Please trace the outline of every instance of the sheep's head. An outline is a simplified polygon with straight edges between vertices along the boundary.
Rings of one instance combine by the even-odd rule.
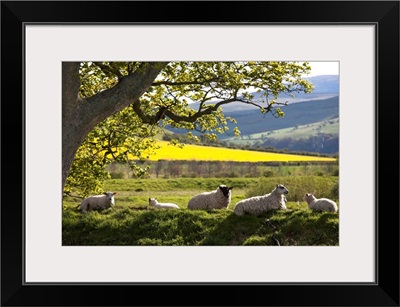
[[[225,185],[220,185],[219,188],[222,192],[224,196],[228,198],[230,196],[231,190],[234,188],[232,187],[228,187]]]
[[[306,193],[303,197],[303,201],[307,202],[308,203],[309,203],[316,199],[314,195],[314,193]]]
[[[157,202],[157,198],[149,198],[149,205],[154,206]]]
[[[283,185],[282,184],[278,184],[276,187],[277,192],[280,194],[288,194],[289,192],[287,188]]]
[[[113,205],[115,204],[114,195],[118,194],[115,192],[105,192],[104,195],[106,195],[109,202]]]

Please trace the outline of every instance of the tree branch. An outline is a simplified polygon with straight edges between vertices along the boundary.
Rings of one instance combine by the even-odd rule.
[[[211,114],[212,112],[217,110],[221,105],[227,104],[238,100],[235,98],[231,98],[217,103],[213,106],[210,106],[206,108],[199,111],[192,115],[184,116],[177,115],[171,112],[170,110],[166,109],[164,113],[164,115],[176,122],[187,122],[192,123],[196,121],[199,118],[205,115]]]
[[[214,82],[219,80],[219,78],[211,78],[211,79],[200,81],[197,80],[193,81],[184,81],[180,82],[168,81],[160,81],[154,82],[153,81],[152,86],[167,85],[173,86],[190,85],[203,85],[209,83]]]
[[[117,112],[120,111],[134,102],[135,103],[146,91],[151,85],[159,73],[169,62],[144,62],[141,66],[131,74],[122,78],[122,80],[115,86],[109,89],[103,91],[89,98],[85,99],[80,112],[80,116],[84,117],[91,123],[85,128],[89,131],[98,123]],[[140,113],[139,109],[134,109]]]
[[[152,125],[158,122],[164,116],[166,109],[166,107],[160,107],[160,108],[156,114],[152,116],[149,116],[143,112],[143,111],[140,107],[140,102],[138,98],[132,105],[132,107],[135,112],[141,120],[143,123]]]
[[[150,116],[143,112],[140,106],[140,101],[136,100],[132,105],[135,112],[142,121],[144,123],[152,125],[156,123],[161,119],[167,117],[177,123],[182,122],[194,123],[196,120],[205,115],[208,115],[215,111],[222,105],[234,102],[240,102],[251,105],[255,106],[261,109],[264,109],[266,113],[270,112],[274,104],[279,105],[287,105],[287,102],[283,103],[279,103],[269,104],[266,108],[256,103],[238,98],[231,98],[219,102],[212,106],[207,106],[204,108],[200,107],[196,113],[186,116],[182,115],[178,115],[172,112],[168,107],[164,106],[159,109],[156,114]]]

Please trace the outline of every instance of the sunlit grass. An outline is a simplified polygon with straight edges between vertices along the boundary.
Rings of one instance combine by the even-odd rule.
[[[262,246],[279,244],[285,246],[339,246],[339,214],[312,212],[300,197],[304,192],[317,190],[319,195],[337,198],[338,193],[335,189],[336,177],[293,177],[283,178],[279,177],[258,179],[254,178],[210,179],[206,178],[152,179],[137,180],[131,179],[114,179],[106,181],[105,190],[117,191],[115,207],[102,211],[92,211],[83,215],[77,208],[81,202],[80,198],[68,197],[63,202],[62,231],[62,245],[106,245],[121,246],[125,245],[136,246],[152,245],[161,246],[203,246],[210,245],[231,246],[254,245]],[[269,192],[277,182],[283,182],[289,189],[287,210],[270,211],[259,217],[249,216],[237,217],[233,212],[234,204],[247,197]],[[214,190],[221,182],[234,187],[232,191],[232,200],[230,206],[226,209],[208,211],[186,209],[190,198],[200,192]],[[167,210],[155,209],[148,206],[148,197],[158,197],[160,201],[177,203],[181,210]],[[266,223],[267,218],[271,224]]]

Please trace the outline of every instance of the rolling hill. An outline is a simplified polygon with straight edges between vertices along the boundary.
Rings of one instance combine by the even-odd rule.
[[[253,134],[277,130],[287,128],[295,127],[299,125],[305,125],[332,119],[339,117],[339,97],[336,96],[331,98],[320,100],[314,100],[301,102],[290,104],[286,106],[282,106],[281,109],[286,115],[282,118],[275,118],[269,114],[263,115],[258,109],[235,112],[226,112],[226,115],[235,118],[240,131],[245,136]],[[219,136],[222,139],[226,139],[233,136],[228,134]],[[237,125],[229,123],[230,131]]]
[[[241,103],[233,103],[222,106],[225,115],[236,119],[238,124],[228,123],[229,130],[224,134],[218,135],[219,139],[230,143],[255,147],[273,147],[277,149],[287,149],[291,151],[302,151],[329,154],[336,154],[339,149],[339,76],[322,76],[310,77],[309,80],[314,84],[315,90],[310,94],[297,94],[294,98],[287,95],[281,95],[277,101],[287,102],[287,106],[282,104],[281,109],[285,114],[283,118],[276,118],[268,114],[262,114],[258,108],[252,108]],[[237,126],[241,132],[241,137],[235,138],[232,130]],[[182,129],[171,129],[172,132],[183,134],[188,131]],[[192,108],[197,108],[195,103]],[[254,93],[256,98],[258,94]]]

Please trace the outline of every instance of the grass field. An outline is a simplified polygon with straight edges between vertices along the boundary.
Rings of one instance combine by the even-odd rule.
[[[279,139],[286,138],[291,138],[296,140],[304,138],[307,138],[311,136],[315,136],[319,133],[332,134],[337,134],[339,130],[339,119],[336,120],[332,120],[332,123],[323,125],[324,124],[318,123],[311,124],[305,125],[299,125],[296,129],[292,128],[294,127],[275,130],[273,134],[269,135],[269,138],[275,138]],[[252,139],[257,139],[261,138],[262,134],[251,135]]]
[[[338,177],[332,176],[314,177],[234,178],[228,179],[214,178],[144,179],[140,180],[130,179],[115,179],[106,181],[105,190],[117,192],[115,207],[104,211],[96,211],[83,214],[76,209],[82,199],[67,197],[63,202],[62,237],[63,245],[125,245],[190,246],[213,245],[290,245],[297,246],[330,245],[339,245],[339,213],[322,213],[312,212],[300,198],[306,192],[317,191],[318,195],[338,199]],[[278,182],[285,184],[289,189],[287,210],[269,212],[259,217],[250,216],[238,217],[233,212],[234,204],[244,198],[270,192]],[[205,211],[192,211],[187,209],[187,203],[192,196],[200,192],[215,190],[220,183],[234,187],[232,191],[232,201],[228,209]],[[172,202],[178,204],[182,210],[159,210],[148,207],[148,197],[156,197],[162,202]]]
[[[219,147],[213,147],[187,144],[182,148],[172,145],[166,141],[158,141],[157,144],[160,148],[156,150],[155,154],[150,156],[149,160],[153,161],[162,160],[191,160],[214,161],[222,160],[223,161],[248,162],[269,162],[273,161],[282,162],[311,161],[315,161],[326,162],[335,161],[335,158],[300,155],[275,153],[252,151],[248,150],[234,149]]]
[[[227,139],[227,141],[237,144],[241,145],[252,144],[258,141],[265,141],[266,137],[269,139],[280,139],[289,138],[295,140],[306,139],[312,136],[317,136],[321,133],[326,134],[338,135],[339,129],[339,119],[337,118],[327,121],[323,121],[305,125],[299,125],[295,127],[284,128],[270,131],[266,132],[251,134],[245,137],[232,137]]]

